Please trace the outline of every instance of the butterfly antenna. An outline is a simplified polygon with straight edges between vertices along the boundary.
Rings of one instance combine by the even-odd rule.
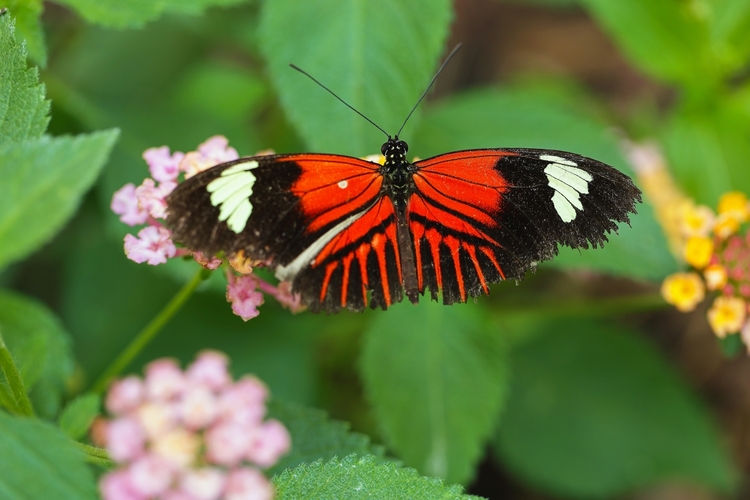
[[[461,48],[461,44],[459,42],[451,52],[446,58],[430,82],[426,89],[410,112],[404,121],[396,136],[397,138],[400,136],[401,132],[406,124],[413,113],[430,90],[432,86],[449,61],[457,52]]]
[[[305,75],[320,86],[331,94],[346,106],[355,112],[366,120],[386,135],[390,139],[390,135],[382,128],[362,113],[349,104],[341,98],[331,90],[316,79],[308,73],[297,66],[293,64],[289,66],[296,70]]]

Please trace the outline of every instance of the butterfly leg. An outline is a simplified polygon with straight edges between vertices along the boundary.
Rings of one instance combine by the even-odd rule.
[[[419,303],[419,290],[415,264],[414,253],[411,237],[409,233],[409,229],[404,212],[403,210],[397,209],[397,236],[405,294],[413,304]]]

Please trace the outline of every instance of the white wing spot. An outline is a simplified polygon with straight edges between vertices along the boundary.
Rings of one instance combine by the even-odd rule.
[[[580,195],[589,193],[588,184],[594,179],[589,173],[577,167],[576,162],[552,155],[541,155],[540,159],[552,162],[547,165],[544,171],[547,176],[548,184],[555,192],[551,198],[556,211],[563,221],[567,223],[573,221],[577,215],[576,209],[583,210],[583,206],[580,200]]]
[[[348,186],[348,182],[347,180],[343,180],[339,182],[338,183],[338,187],[342,189],[346,189]]]
[[[239,163],[224,170],[219,177],[208,184],[206,188],[211,195],[210,200],[212,205],[220,209],[219,221],[226,221],[229,228],[234,232],[238,234],[243,231],[252,212],[252,205],[249,200],[253,192],[253,188],[256,178],[251,171],[259,166],[258,162],[254,160],[249,162]]]
[[[558,156],[552,155],[541,155],[539,158],[544,161],[546,161],[563,165],[572,166],[574,167],[578,165],[571,160],[566,159]]]

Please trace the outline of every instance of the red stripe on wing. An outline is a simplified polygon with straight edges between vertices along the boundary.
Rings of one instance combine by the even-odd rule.
[[[447,304],[456,301],[465,302],[469,296],[489,292],[488,283],[506,278],[497,253],[504,251],[496,236],[504,229],[498,224],[503,198],[513,186],[496,167],[504,156],[518,156],[516,152],[500,150],[472,150],[445,154],[415,163],[417,170],[413,177],[415,191],[410,197],[407,214],[414,247],[418,285],[421,293],[428,286],[442,290]],[[427,254],[432,262],[424,263]],[[429,246],[424,256],[423,245]]]
[[[376,285],[380,286],[386,307],[390,306],[394,301],[393,288],[401,284],[401,265],[397,242],[395,209],[390,199],[383,196],[359,218],[329,241],[318,254],[311,265],[312,270],[325,265],[325,271],[319,296],[322,303],[329,292],[329,284],[340,263],[342,267],[341,285],[340,289],[341,295],[338,301],[342,307],[346,307],[353,261],[357,261],[362,279],[362,294],[364,303],[367,304],[367,290]],[[388,245],[392,247],[395,270],[390,269],[387,249]],[[375,253],[377,265],[376,269],[367,266],[371,251]]]

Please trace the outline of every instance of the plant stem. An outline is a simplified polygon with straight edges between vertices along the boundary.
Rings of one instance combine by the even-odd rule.
[[[19,414],[25,416],[34,416],[35,414],[32,406],[25,389],[21,375],[2,337],[2,332],[0,332],[0,368],[4,373],[6,378]]]
[[[202,281],[210,275],[209,271],[202,269],[189,281],[185,284],[165,306],[143,329],[108,367],[99,378],[93,386],[92,393],[102,394],[113,378],[120,374],[155,336],[183,305]]]
[[[504,318],[528,315],[536,317],[605,317],[622,315],[637,312],[642,312],[669,307],[659,293],[642,294],[600,299],[578,299],[562,301],[547,302],[531,306],[509,307],[502,307],[497,309],[498,315]]]

